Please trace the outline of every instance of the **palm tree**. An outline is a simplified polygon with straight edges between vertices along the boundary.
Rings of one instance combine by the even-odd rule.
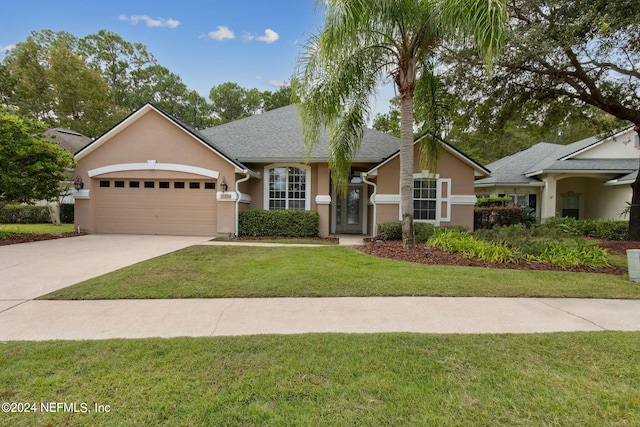
[[[345,188],[349,178],[351,160],[358,151],[367,119],[371,111],[371,100],[382,80],[391,78],[401,99],[400,159],[401,171],[400,185],[403,240],[404,248],[413,249],[415,245],[413,221],[413,151],[414,93],[418,84],[428,87],[433,77],[433,62],[436,47],[448,41],[470,40],[478,49],[490,68],[493,58],[502,47],[507,16],[504,0],[317,0],[327,5],[324,29],[309,39],[300,60],[297,76],[292,84],[300,109],[304,130],[305,143],[309,151],[318,143],[321,128],[329,129],[329,144],[331,176],[338,191]],[[427,138],[427,152],[431,154],[432,161],[437,161],[435,154],[441,145],[435,138]]]

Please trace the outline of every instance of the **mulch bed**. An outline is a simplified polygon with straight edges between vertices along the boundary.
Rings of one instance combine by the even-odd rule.
[[[404,249],[401,241],[377,241],[373,243],[369,243],[356,248],[360,251],[371,255],[384,258],[430,265],[446,265],[525,270],[545,270],[600,273],[622,275],[627,274],[627,269],[615,266],[603,267],[597,267],[578,266],[565,268],[533,262],[523,261],[517,264],[513,263],[493,263],[476,259],[468,259],[459,254],[454,254],[431,247],[426,257],[423,245],[417,245],[415,250]],[[640,242],[628,242],[608,241],[598,245],[607,249],[611,253],[620,253],[624,254],[627,249],[640,249]]]
[[[84,232],[79,233],[75,232],[65,232],[67,233],[51,234],[35,234],[31,235],[27,234],[21,234],[10,237],[4,239],[0,239],[0,246],[40,241],[57,239],[62,238],[66,238],[79,236],[89,234]]]

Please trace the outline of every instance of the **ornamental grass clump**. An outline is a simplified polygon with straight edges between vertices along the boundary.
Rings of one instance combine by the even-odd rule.
[[[428,240],[427,245],[435,247],[439,249],[454,253],[459,253],[467,258],[476,258],[495,263],[516,262],[516,256],[513,251],[503,245],[499,245],[477,239],[468,233],[457,230],[448,230],[444,229],[437,232]]]
[[[595,246],[587,245],[583,240],[541,240],[528,245],[529,252],[525,256],[526,260],[562,267],[578,266],[601,267],[609,266],[609,256],[605,249]]]
[[[459,253],[467,258],[476,258],[494,263],[517,262],[521,259],[561,267],[581,266],[598,267],[604,267],[609,266],[609,255],[606,250],[596,246],[589,245],[585,240],[580,238],[568,239],[543,239],[527,236],[527,231],[522,227],[504,227],[490,231],[484,231],[478,234],[482,239],[477,238],[469,233],[456,230],[439,229],[426,244],[453,253]]]

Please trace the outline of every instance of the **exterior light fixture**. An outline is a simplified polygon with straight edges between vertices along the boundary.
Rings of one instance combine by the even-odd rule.
[[[223,177],[222,180],[222,182],[220,186],[223,193],[225,193],[227,191],[228,187],[225,177]]]
[[[78,176],[77,175],[73,184],[75,189],[78,191],[83,189],[84,185],[84,183],[79,175]]]

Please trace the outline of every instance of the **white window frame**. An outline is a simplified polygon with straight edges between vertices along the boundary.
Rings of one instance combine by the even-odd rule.
[[[263,206],[264,210],[270,210],[269,202],[270,202],[269,194],[270,176],[270,170],[277,168],[286,168],[293,167],[305,170],[305,193],[304,197],[305,203],[305,210],[311,210],[311,167],[303,164],[289,163],[278,163],[274,164],[271,164],[264,167],[263,182],[264,180],[263,195]],[[287,193],[286,202],[286,206],[285,210],[290,210],[289,205],[289,198]],[[287,187],[289,177],[287,173]]]
[[[428,171],[424,171],[421,173],[414,173],[412,181],[412,205],[415,200],[413,196],[414,188],[413,181],[417,179],[428,179],[435,180],[436,186],[436,196],[435,200],[436,204],[435,213],[435,219],[432,220],[416,219],[414,213],[414,222],[423,222],[432,224],[438,227],[442,221],[450,221],[451,215],[451,205],[450,201],[451,187],[451,178],[440,178],[440,174],[433,174]],[[446,184],[447,190],[445,195],[444,186]],[[443,212],[443,204],[447,204],[444,208],[445,212]]]

